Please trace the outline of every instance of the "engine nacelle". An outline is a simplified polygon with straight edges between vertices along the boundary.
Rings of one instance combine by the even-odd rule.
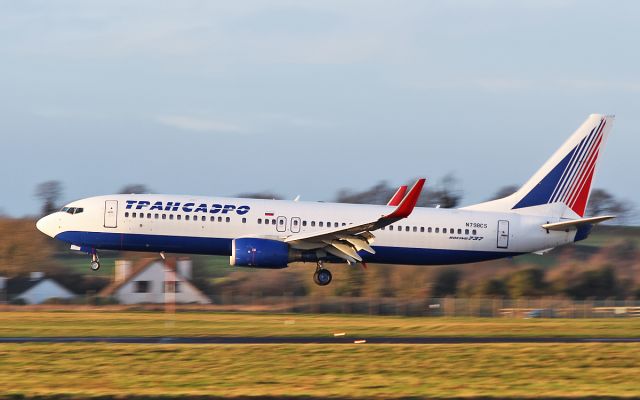
[[[288,244],[280,241],[260,238],[240,238],[232,240],[232,254],[230,258],[230,264],[233,266],[238,266],[264,268],[286,268],[290,258],[290,249]]]

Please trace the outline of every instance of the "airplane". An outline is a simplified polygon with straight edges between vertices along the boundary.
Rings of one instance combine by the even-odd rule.
[[[98,250],[157,252],[164,258],[164,253],[182,253],[229,256],[231,266],[261,268],[284,268],[293,262],[313,263],[316,267],[313,277],[315,283],[323,287],[332,281],[332,275],[324,263],[343,263],[351,266],[369,263],[415,265],[437,265],[469,263],[515,256],[527,253],[542,254],[558,246],[586,239],[593,225],[615,217],[611,215],[584,217],[598,158],[612,126],[614,116],[592,114],[519,190],[507,197],[456,209],[415,207],[426,179],[419,179],[410,190],[402,185],[386,205],[366,205],[276,200],[148,194],[123,194],[92,197],[72,202],[37,221],[37,229],[51,237],[70,244],[72,250],[82,251],[91,256],[91,270],[98,270],[100,266]]]

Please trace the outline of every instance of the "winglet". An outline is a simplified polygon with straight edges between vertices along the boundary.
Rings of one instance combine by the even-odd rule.
[[[387,204],[387,206],[398,206],[404,197],[407,191],[407,186],[405,185],[401,185],[403,186],[400,186],[392,197]]]
[[[426,180],[425,178],[420,178],[414,185],[410,190],[406,196],[392,213],[385,216],[382,218],[397,218],[399,219],[408,217],[412,212],[416,204],[421,193],[423,187]]]

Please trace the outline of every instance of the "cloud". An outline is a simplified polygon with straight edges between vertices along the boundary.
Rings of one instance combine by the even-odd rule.
[[[161,115],[156,118],[156,121],[160,124],[187,131],[219,133],[242,133],[243,129],[239,126],[235,124],[208,118],[180,115]]]

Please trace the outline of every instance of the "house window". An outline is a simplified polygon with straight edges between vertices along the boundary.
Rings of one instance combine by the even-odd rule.
[[[151,292],[151,288],[150,281],[134,281],[134,292],[137,293],[147,293]]]
[[[180,291],[180,282],[178,281],[164,281],[164,285],[163,289],[165,293],[179,293]]]

